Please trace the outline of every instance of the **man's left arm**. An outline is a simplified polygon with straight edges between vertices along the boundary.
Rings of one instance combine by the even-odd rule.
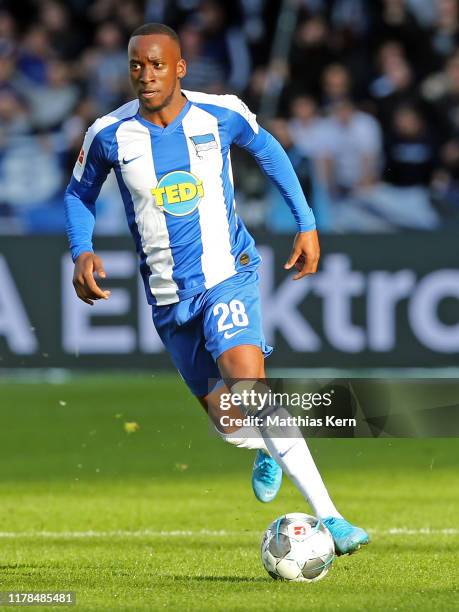
[[[299,181],[291,163],[286,153],[280,144],[272,135],[257,124],[255,117],[239,99],[240,107],[239,113],[233,114],[234,143],[248,151],[256,160],[259,166],[279,190],[290,209],[296,221],[298,229],[290,256],[285,265],[284,269],[291,269],[294,265],[298,273],[292,278],[296,280],[308,274],[312,274],[316,272],[320,255],[320,249],[314,215],[307,202]]]
[[[293,167],[285,151],[278,141],[268,132],[260,127],[258,132],[247,146],[243,147],[256,159],[259,166],[279,190],[290,209],[296,221],[299,232],[307,232],[316,229],[315,218],[312,210],[307,203],[305,196]]]
[[[320,255],[320,250],[314,215],[307,202],[297,176],[287,155],[280,143],[268,132],[260,127],[258,132],[246,148],[253,156],[262,170],[277,187],[288,205],[297,223],[298,231],[295,237],[291,254],[284,266],[287,270],[295,266],[297,273],[293,278],[296,280],[308,274],[312,274],[316,272]]]

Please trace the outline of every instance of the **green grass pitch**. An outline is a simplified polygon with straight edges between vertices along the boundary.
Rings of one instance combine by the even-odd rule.
[[[277,516],[287,512],[310,511],[292,485],[286,481],[276,502],[264,505],[255,500],[249,483],[254,452],[232,447],[209,435],[206,417],[177,376],[122,375],[74,378],[60,385],[0,383],[0,591],[77,591],[77,610],[350,610],[458,610],[458,520],[457,440],[418,440],[315,440],[309,443],[332,495],[346,518],[369,529],[373,543],[354,556],[336,559],[326,579],[314,584],[275,582],[265,572],[259,558],[259,545],[264,528]],[[128,434],[124,423],[138,423],[139,429]]]

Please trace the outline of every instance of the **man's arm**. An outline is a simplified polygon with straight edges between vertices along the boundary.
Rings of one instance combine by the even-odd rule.
[[[258,132],[244,148],[251,153],[263,171],[277,187],[288,205],[297,223],[299,232],[307,232],[316,229],[314,214],[307,202],[300,184],[289,158],[280,143],[268,132],[260,127]]]
[[[283,196],[297,222],[298,232],[295,238],[291,254],[284,267],[290,270],[294,265],[298,272],[293,278],[295,280],[316,272],[320,254],[320,250],[314,215],[307,202],[296,174],[286,153],[278,141],[269,133],[258,125],[255,115],[249,110],[245,104],[236,97],[232,97],[232,106],[239,112],[233,112],[231,116],[230,127],[233,142],[251,153],[263,171],[277,187]]]
[[[66,228],[72,259],[75,262],[80,254],[84,252],[93,252],[92,237],[95,224],[96,212],[95,201],[97,197],[90,193],[72,177],[64,196],[64,201]]]
[[[291,254],[284,267],[290,270],[294,265],[298,272],[293,278],[295,280],[316,272],[320,254],[319,242],[313,212],[307,203],[299,181],[288,157],[281,145],[272,135],[258,125],[255,116],[241,100],[235,96],[228,96],[229,119],[228,128],[231,138],[231,142],[247,150],[252,154],[263,171],[277,187],[283,196],[297,222],[298,232],[295,238]]]
[[[277,187],[288,205],[296,221],[298,229],[290,256],[283,268],[290,270],[294,265],[298,273],[292,278],[296,280],[316,272],[320,255],[320,248],[313,211],[308,205],[297,176],[287,155],[280,143],[269,133],[260,127],[258,132],[245,148],[252,154],[263,171]]]
[[[100,299],[108,299],[110,292],[102,290],[97,284],[94,278],[94,272],[102,279],[106,276],[101,259],[93,251],[92,238],[95,222],[96,210],[95,203],[110,168],[106,155],[103,141],[91,127],[87,134],[70,182],[65,193],[64,199],[66,226],[72,258],[75,264],[73,283],[78,297],[87,304],[93,305],[93,300]]]

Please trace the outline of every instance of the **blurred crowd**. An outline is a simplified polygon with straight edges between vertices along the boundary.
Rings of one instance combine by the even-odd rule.
[[[259,117],[260,122],[277,136],[289,154],[323,232],[373,232],[406,229],[433,230],[459,221],[459,0],[294,0],[289,4],[280,0],[242,0],[229,3],[217,0],[26,0],[14,3],[0,0],[0,233],[59,233],[63,231],[62,196],[88,124],[132,98],[127,77],[126,45],[130,34],[138,25],[151,21],[165,22],[178,31],[189,70],[182,87],[216,93],[237,93]],[[294,226],[287,208],[242,152],[236,152],[234,163],[238,199],[250,225],[265,225],[274,231],[292,231]],[[98,231],[109,233],[127,231],[115,184],[111,176],[100,194]]]

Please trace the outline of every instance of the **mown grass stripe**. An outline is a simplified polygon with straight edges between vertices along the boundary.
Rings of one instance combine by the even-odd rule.
[[[87,531],[18,531],[0,532],[0,538],[10,539],[19,538],[79,538],[142,537],[235,537],[260,535],[261,532],[248,530],[244,531],[210,530],[155,530],[145,529],[143,530],[122,530],[100,531],[89,530]],[[459,535],[459,528],[453,528],[435,529],[427,527],[415,529],[409,528],[394,528],[385,529],[371,528],[367,531],[372,535],[388,536],[451,535]]]

